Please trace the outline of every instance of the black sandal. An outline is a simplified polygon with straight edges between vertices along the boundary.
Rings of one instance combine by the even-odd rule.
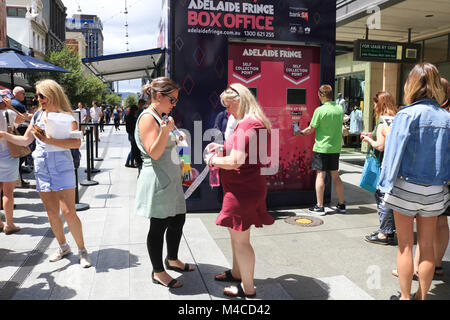
[[[230,293],[225,291],[227,289],[226,287],[224,291],[224,295],[232,297],[250,298],[252,298],[256,297],[256,292],[253,294],[247,294],[244,292],[241,284],[237,285],[239,286],[233,286],[229,288],[237,288],[237,293]]]
[[[158,280],[154,278],[154,272],[152,272],[152,281],[154,284],[158,284],[164,286],[164,287],[173,288],[178,288],[182,287],[183,284],[177,280],[175,279],[173,279],[166,285]],[[181,285],[179,286],[175,286],[178,281]]]
[[[174,266],[170,266],[169,262],[167,257],[164,262],[166,269],[175,271],[180,272],[190,272],[196,270],[193,268],[194,269],[190,269],[190,265],[187,263],[185,263],[185,265],[184,269],[182,269],[178,267]]]
[[[216,275],[214,279],[217,281],[228,282],[241,282],[241,279],[234,278],[231,272],[231,269],[224,271],[225,277],[221,278],[216,277],[222,275],[222,273]]]

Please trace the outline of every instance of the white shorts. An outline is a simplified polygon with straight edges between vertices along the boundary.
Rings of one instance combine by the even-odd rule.
[[[386,193],[384,199],[386,206],[400,213],[414,218],[417,214],[423,217],[431,217],[438,216],[445,212],[450,203],[449,187],[442,185],[436,185],[428,186],[412,183],[397,179],[394,184],[394,186],[390,193]]]

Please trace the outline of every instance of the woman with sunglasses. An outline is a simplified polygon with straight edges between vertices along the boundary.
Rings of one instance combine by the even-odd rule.
[[[27,146],[36,138],[36,148],[33,154],[36,183],[36,188],[46,209],[51,228],[59,244],[59,248],[50,256],[49,261],[54,262],[60,260],[72,252],[66,241],[62,219],[59,214],[61,210],[79,250],[80,265],[85,269],[91,266],[90,258],[84,244],[82,225],[76,213],[75,198],[75,176],[73,160],[70,149],[79,149],[81,142],[81,138],[54,139],[45,132],[48,121],[49,113],[61,113],[69,115],[73,114],[69,101],[62,87],[53,80],[41,80],[36,85],[36,96],[41,108],[35,114],[24,136],[16,136],[0,132],[0,137],[18,145]],[[73,117],[71,130],[77,130],[77,123]]]
[[[220,168],[220,176],[223,188],[223,205],[216,222],[216,224],[227,228],[230,235],[233,255],[233,268],[215,276],[216,281],[238,282],[240,285],[224,288],[224,295],[234,297],[254,297],[256,293],[254,282],[255,254],[250,241],[250,230],[252,225],[260,227],[273,224],[275,219],[267,213],[266,202],[267,188],[265,176],[261,172],[264,162],[259,151],[260,139],[264,138],[270,143],[270,135],[271,125],[255,98],[248,88],[240,84],[236,83],[231,85],[221,94],[220,98],[223,106],[239,121],[233,132],[226,140],[224,146],[214,143],[208,144],[205,161],[208,165]],[[221,157],[216,152],[220,147],[224,147],[225,156]],[[271,149],[268,145],[266,150]]]
[[[151,101],[150,106],[142,112],[138,118],[135,133],[136,143],[141,152],[143,160],[143,166],[138,179],[135,204],[135,211],[137,215],[150,219],[150,227],[147,239],[147,247],[153,268],[152,275],[152,282],[171,288],[178,288],[182,286],[181,282],[174,279],[167,273],[165,269],[181,272],[188,272],[194,270],[193,266],[178,260],[178,252],[185,220],[186,207],[182,185],[182,174],[180,160],[176,151],[177,137],[171,132],[174,128],[174,121],[172,117],[165,118],[176,105],[178,100],[179,86],[172,80],[165,77],[155,78],[151,83],[144,86],[143,91]],[[162,260],[164,235],[166,231],[167,255],[164,261]]]
[[[19,176],[19,158],[12,158],[7,141],[2,135],[2,131],[7,132],[7,126],[23,122],[24,118],[18,115],[18,114],[11,110],[11,99],[5,96],[0,96],[0,191],[3,191],[3,199],[0,199],[3,203],[5,214],[6,225],[4,225],[0,218],[0,232],[4,232],[7,236],[22,230],[17,226],[13,222],[14,196],[14,190],[16,182]]]

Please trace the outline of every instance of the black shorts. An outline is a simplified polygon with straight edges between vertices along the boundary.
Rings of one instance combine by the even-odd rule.
[[[323,171],[335,171],[339,170],[339,160],[340,154],[338,153],[334,154],[330,154],[320,153],[313,152],[312,165],[312,170]]]

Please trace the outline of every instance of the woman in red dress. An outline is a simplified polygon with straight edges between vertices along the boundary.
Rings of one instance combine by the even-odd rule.
[[[233,268],[217,275],[214,280],[221,281],[240,282],[241,285],[224,288],[224,294],[228,296],[252,297],[256,295],[254,284],[255,254],[250,242],[250,226],[260,227],[274,223],[273,217],[268,214],[266,206],[267,184],[262,170],[267,164],[268,155],[264,154],[271,146],[259,151],[260,141],[269,143],[271,126],[270,122],[264,114],[252,93],[243,85],[237,83],[229,86],[221,95],[221,101],[225,108],[239,121],[231,136],[225,141],[224,150],[226,156],[220,157],[216,151],[222,146],[213,142],[207,146],[208,154],[205,158],[206,164],[220,168],[220,178],[222,183],[224,195],[223,200],[223,206],[216,221],[217,225],[227,227],[231,237],[233,257]]]

